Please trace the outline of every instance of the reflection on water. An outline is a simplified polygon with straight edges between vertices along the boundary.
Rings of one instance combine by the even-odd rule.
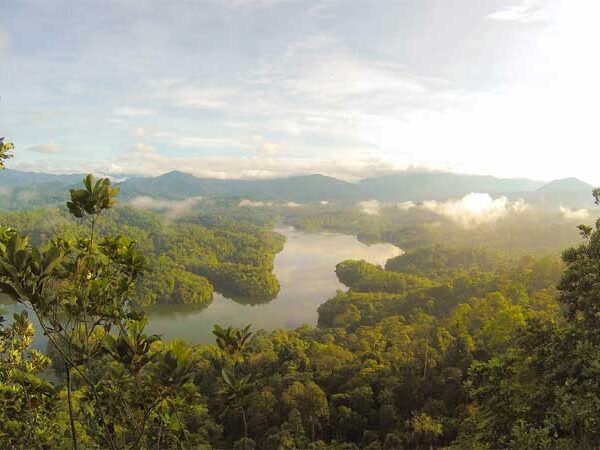
[[[216,294],[211,304],[206,308],[193,309],[188,306],[164,305],[154,307],[148,311],[150,319],[149,331],[160,334],[167,340],[179,336],[191,342],[212,342],[212,329],[214,324],[241,326],[252,323],[253,329],[293,328],[303,324],[316,324],[318,306],[344,287],[338,281],[334,271],[336,264],[346,259],[364,259],[372,263],[383,265],[387,259],[399,255],[400,249],[388,244],[378,244],[367,246],[351,236],[329,233],[308,234],[291,228],[283,228],[275,230],[286,236],[286,242],[283,250],[275,257],[275,273],[282,288],[277,298],[266,304],[252,305],[240,304]]]
[[[161,335],[167,340],[179,337],[194,343],[212,342],[212,329],[214,324],[241,326],[251,323],[253,329],[293,328],[303,324],[316,324],[318,306],[334,295],[338,289],[343,289],[334,272],[336,264],[346,259],[364,259],[372,263],[383,265],[387,259],[398,255],[402,250],[388,244],[376,244],[368,246],[358,241],[355,237],[332,233],[308,234],[289,227],[275,230],[286,236],[286,242],[283,250],[275,257],[275,273],[282,288],[277,298],[265,304],[251,305],[241,304],[215,293],[213,301],[209,306],[185,305],[158,305],[148,309],[149,323],[147,332]],[[21,310],[21,306],[10,304],[0,304],[5,313]],[[37,347],[43,346],[43,342],[38,342]]]

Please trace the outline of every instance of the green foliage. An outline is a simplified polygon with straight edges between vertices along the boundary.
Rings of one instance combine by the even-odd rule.
[[[193,270],[197,273],[211,280],[214,284],[217,290],[224,295],[241,303],[247,303],[251,304],[264,303],[274,299],[279,292],[280,288],[279,283],[277,279],[270,270],[265,270],[265,267],[258,267],[251,265],[235,263],[219,263],[221,264],[202,266],[195,266]]]
[[[274,298],[279,290],[279,284],[272,272],[274,255],[281,250],[284,240],[282,236],[258,226],[234,221],[221,217],[189,219],[194,222],[167,222],[155,214],[120,207],[102,210],[102,220],[95,223],[95,233],[114,235],[123,234],[136,241],[138,250],[145,256],[149,276],[143,278],[136,283],[135,301],[142,307],[158,303],[171,303],[208,305],[212,300],[213,290],[217,289],[241,302],[261,303]],[[9,225],[28,235],[33,244],[45,248],[53,236],[59,235],[65,240],[72,244],[86,231],[85,226],[90,220],[74,224],[67,215],[53,209],[0,214],[0,224]]]
[[[13,143],[4,141],[4,137],[0,137],[0,170],[4,169],[5,165],[4,164],[6,160],[12,157],[10,150],[14,149],[14,147]]]
[[[100,446],[113,449],[128,448],[146,448],[160,442],[181,446],[185,442],[203,445],[209,436],[201,427],[192,427],[194,432],[183,429],[179,419],[172,421],[173,414],[180,409],[192,420],[194,416],[206,418],[206,411],[201,408],[195,411],[182,401],[188,394],[196,365],[188,346],[178,342],[162,346],[159,337],[144,335],[145,319],[130,300],[138,278],[146,270],[146,260],[138,252],[136,242],[122,236],[107,235],[98,237],[96,222],[100,213],[112,207],[116,193],[105,178],[94,183],[90,175],[84,181],[85,190],[72,190],[69,210],[75,217],[89,219],[89,234],[73,241],[57,238],[41,249],[29,243],[28,239],[13,231],[2,230],[0,250],[0,292],[31,308],[64,367],[64,385],[67,395],[68,428],[73,446]],[[0,435],[2,442],[8,444],[12,436],[42,422],[56,406],[41,396],[51,397],[47,385],[34,378],[36,373],[49,365],[49,360],[32,351],[27,360],[23,355],[31,342],[30,325],[23,316],[15,316],[9,337],[13,347],[7,350],[10,357],[1,369],[10,369],[0,382],[14,392],[13,409],[6,408],[6,438]],[[35,447],[48,445],[39,439],[59,439],[49,427],[30,433]],[[25,389],[11,388],[11,377],[26,371],[30,377]],[[31,398],[40,397],[37,409],[31,409]],[[42,417],[33,421],[22,412]],[[22,345],[15,347],[17,340],[22,335]],[[192,388],[192,395],[198,398],[199,394]]]
[[[106,210],[114,206],[116,196],[118,192],[118,188],[111,188],[109,178],[103,178],[95,181],[93,175],[89,174],[83,180],[84,189],[70,189],[71,201],[67,202],[68,211],[77,218],[83,218],[87,215],[90,216],[99,215],[102,210]]]
[[[0,442],[3,448],[50,448],[59,445],[60,428],[55,408],[59,400],[57,389],[40,375],[50,366],[50,359],[38,351],[30,349],[34,336],[34,330],[26,312],[14,315],[11,325],[7,327],[0,326]]]
[[[329,411],[327,399],[325,392],[315,383],[311,381],[304,383],[296,381],[283,392],[282,399],[284,406],[290,410],[295,410],[299,412],[302,419],[305,424],[311,431],[311,439],[315,441],[317,429],[320,425],[319,421],[329,416]]]
[[[241,329],[230,327],[224,328],[215,324],[213,332],[216,338],[216,344],[224,353],[232,357],[235,362],[238,363],[252,335],[249,324],[245,328]]]
[[[578,247],[567,249],[563,254],[563,259],[567,265],[567,269],[559,287],[561,291],[560,299],[567,306],[567,314],[570,320],[579,319],[585,321],[587,326],[592,327],[600,320],[600,304],[598,300],[600,296],[600,273],[597,269],[598,261],[600,261],[600,219],[593,228],[585,226],[579,226],[584,243]]]
[[[351,289],[361,292],[385,292],[396,293],[413,292],[430,287],[434,284],[429,279],[410,274],[390,271],[366,262],[349,260],[338,264],[336,267],[336,273],[340,281]]]
[[[598,325],[598,286],[600,261],[600,221],[595,227],[579,226],[583,242],[577,247],[566,250],[563,255],[566,270],[558,286],[560,292],[558,297],[563,306],[564,318],[536,318],[528,320],[526,326],[516,333],[511,346],[494,358],[476,363],[471,367],[467,386],[476,406],[475,413],[465,424],[460,438],[462,443],[487,447],[529,448],[593,448],[599,440],[597,419],[600,413],[600,387],[598,380],[600,361],[600,329]]]
[[[390,259],[386,264],[386,270],[419,274],[430,277],[441,276],[460,270],[469,270],[475,268],[486,271],[493,270],[501,265],[506,260],[501,255],[482,248],[458,247],[453,247],[445,245],[433,245],[435,246],[422,247],[408,251],[406,254]]]

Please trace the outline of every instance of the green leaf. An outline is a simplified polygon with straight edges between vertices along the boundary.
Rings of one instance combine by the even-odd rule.
[[[92,189],[93,179],[94,179],[92,174],[87,174],[83,181],[83,183],[86,189],[89,193],[92,193]]]

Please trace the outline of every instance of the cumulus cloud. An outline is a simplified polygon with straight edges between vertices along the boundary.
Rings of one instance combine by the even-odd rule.
[[[585,220],[589,218],[591,213],[586,209],[573,209],[566,207],[560,206],[559,210],[564,219],[571,220]]]
[[[283,150],[282,146],[274,143],[269,140],[265,137],[261,135],[254,135],[250,141],[250,145],[254,147],[257,157],[262,158],[275,156]]]
[[[397,204],[397,208],[402,211],[407,211],[411,209],[416,207],[416,206],[415,202],[411,201],[405,201]]]
[[[515,201],[510,205],[513,212],[520,213],[522,213],[531,210],[531,205],[527,204],[524,199],[519,199]]]
[[[379,201],[375,200],[369,200],[363,201],[358,203],[357,206],[363,214],[372,215],[379,215],[381,211],[382,205]]]
[[[168,217],[173,218],[184,216],[192,212],[194,207],[202,200],[202,197],[192,197],[182,200],[168,200],[155,198],[148,196],[139,196],[132,199],[128,204],[134,208],[152,210],[165,212]]]
[[[523,200],[512,202],[505,197],[501,197],[494,199],[489,193],[472,193],[465,195],[462,199],[454,200],[449,200],[445,202],[429,201],[423,202],[421,207],[441,215],[445,216],[462,225],[468,227],[495,222],[511,213],[521,213],[529,208]]]
[[[63,150],[62,146],[58,144],[52,143],[48,144],[43,144],[35,145],[29,148],[30,151],[43,154],[54,154],[62,152]]]

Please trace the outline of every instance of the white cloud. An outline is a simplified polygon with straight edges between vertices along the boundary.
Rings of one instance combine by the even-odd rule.
[[[363,61],[349,55],[337,54],[330,58],[323,58],[316,66],[311,66],[309,70],[289,79],[284,82],[287,92],[291,95],[311,98],[319,102],[330,102],[334,100],[349,100],[364,96],[379,96],[394,94],[394,96],[411,96],[425,93],[427,88],[420,79],[405,72],[402,67],[387,63]]]
[[[265,137],[261,135],[255,135],[248,141],[250,146],[254,147],[257,157],[262,158],[275,156],[283,150],[282,146],[273,142],[272,142]]]
[[[382,205],[379,201],[375,200],[369,200],[363,201],[358,203],[357,206],[363,214],[372,215],[379,215],[381,211]]]
[[[97,167],[152,174],[189,165],[194,173],[224,177],[273,177],[310,170],[351,177],[385,170],[383,164],[398,167],[408,163],[449,168],[455,171],[548,179],[575,175],[586,180],[598,180],[597,164],[580,164],[596,156],[599,140],[594,117],[599,98],[597,86],[600,64],[593,56],[599,35],[597,23],[600,2],[592,0],[456,2],[359,2],[351,7],[333,0],[295,1],[289,11],[251,9],[276,4],[278,0],[230,0],[167,2],[118,0],[106,9],[108,30],[86,25],[94,16],[76,8],[68,19],[83,26],[68,27],[73,39],[84,44],[71,46],[58,39],[55,50],[74,64],[64,64],[50,53],[31,53],[37,43],[55,38],[49,23],[62,23],[58,8],[41,16],[31,1],[0,19],[21,33],[22,44],[11,49],[18,64],[6,65],[0,83],[11,87],[0,105],[11,103],[11,133],[47,143],[55,127],[33,125],[26,115],[32,104],[62,104],[72,114],[60,123],[61,140],[87,154],[55,165],[29,162],[40,170],[68,171]],[[150,161],[115,156],[115,150],[127,144],[129,128],[154,115],[162,130],[178,128],[170,142],[141,126],[131,130],[135,139],[145,139],[175,156],[154,155]],[[283,145],[290,159],[277,158],[279,150],[268,143],[259,151],[261,162],[248,159],[233,160],[189,158],[177,156],[179,149],[205,151],[221,149],[248,151],[243,140],[255,134],[266,136],[273,145]],[[552,26],[513,26],[538,21],[548,10],[547,3],[561,3],[561,14],[553,15]],[[109,150],[93,161],[97,142]],[[35,156],[24,152],[11,162],[15,165]],[[375,153],[379,166],[366,163],[366,152]],[[75,99],[63,91],[89,96]],[[344,164],[338,164],[340,151],[345,150]],[[133,24],[129,30],[119,26],[122,21]],[[96,117],[101,111],[109,111],[108,118]],[[222,5],[244,9],[223,11]],[[571,158],[564,158],[564,148],[570,149]],[[479,20],[489,11],[488,20]]]
[[[146,209],[160,211],[162,211],[166,213],[168,217],[173,218],[184,216],[192,212],[194,207],[202,200],[202,197],[193,197],[182,200],[171,200],[159,199],[148,196],[139,196],[132,199],[129,203],[133,208]]]
[[[447,217],[464,226],[468,227],[495,222],[511,213],[522,213],[529,208],[522,199],[515,202],[510,202],[506,197],[492,198],[490,194],[484,193],[471,193],[458,200],[449,200],[445,202],[429,201],[423,202],[421,207]]]
[[[528,211],[532,209],[531,205],[527,204],[524,199],[519,199],[511,203],[511,209],[516,213],[522,213]]]
[[[136,175],[158,175],[176,170],[202,177],[226,179],[264,179],[317,173],[351,181],[367,177],[389,174],[404,167],[392,165],[388,162],[373,158],[359,159],[349,159],[341,155],[331,155],[331,159],[288,157],[225,156],[174,156],[162,154],[152,144],[138,143],[122,155],[107,160],[49,160],[20,161],[10,164],[13,169],[57,173],[83,173],[87,172]]]
[[[162,142],[168,146],[174,146],[182,148],[205,149],[244,149],[246,146],[234,139],[196,136],[188,135],[178,135],[174,133],[163,133],[156,133],[156,140]]]
[[[151,128],[136,127],[131,130],[134,135],[138,137],[148,137],[153,142],[158,142],[164,144],[166,148],[171,148],[175,147],[187,149],[215,149],[230,150],[253,151],[257,157],[263,158],[275,156],[283,151],[283,146],[275,143],[263,136],[257,134],[247,138],[240,139],[203,136],[179,134],[174,132],[156,131]],[[138,145],[149,145],[147,144],[135,144]]]
[[[416,204],[412,201],[405,201],[397,204],[398,209],[402,211],[407,211],[411,209],[416,207]]]
[[[238,207],[257,207],[255,208],[264,207],[268,207],[273,206],[275,205],[271,202],[258,201],[254,201],[247,199],[243,199],[238,203]]]
[[[292,201],[283,203],[278,203],[267,201],[256,201],[248,199],[243,199],[238,203],[237,207],[252,207],[252,208],[271,207],[297,208],[304,206],[301,203],[293,202]]]
[[[48,143],[50,144],[41,144],[35,145],[29,148],[29,151],[45,154],[54,154],[59,153],[63,151],[63,147],[61,145],[53,143]]]
[[[292,150],[313,154],[323,153],[322,144],[315,141],[325,139],[328,150],[334,146],[354,154],[372,151],[378,147],[397,150],[397,140],[382,132],[381,123],[391,116],[395,119],[393,124],[388,120],[391,129],[397,130],[409,111],[416,105],[439,108],[445,107],[452,99],[448,93],[449,85],[444,81],[416,76],[400,64],[374,58],[365,59],[350,51],[343,42],[328,33],[314,33],[290,42],[282,54],[270,59],[260,59],[254,67],[242,75],[223,77],[218,86],[195,78],[163,79],[153,80],[147,88],[155,99],[184,109],[217,110],[228,118],[224,132],[231,139],[246,144],[250,133],[262,136],[285,133],[296,137],[300,147]],[[281,144],[265,143],[259,151],[261,156],[279,152]],[[286,141],[286,149],[292,146]]]
[[[559,210],[561,214],[565,219],[570,220],[585,220],[589,218],[591,213],[586,209],[577,209],[579,210],[571,209],[566,207],[560,206]]]
[[[516,4],[510,5],[487,16],[488,19],[499,21],[527,23],[538,22],[545,19],[542,8],[538,0],[521,0],[521,2]]]

